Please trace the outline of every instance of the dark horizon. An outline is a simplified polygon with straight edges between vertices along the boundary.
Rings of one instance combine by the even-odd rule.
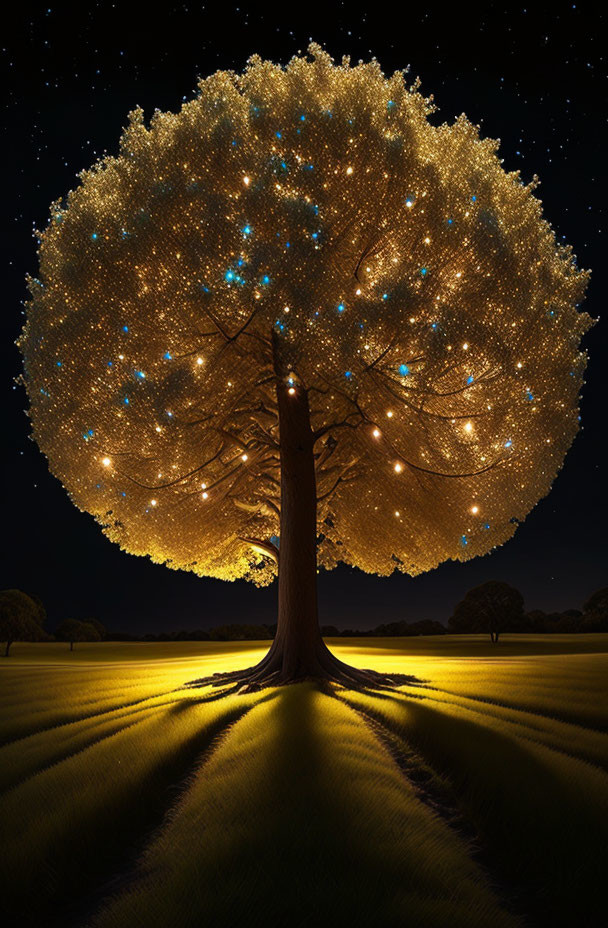
[[[593,270],[583,309],[597,319],[605,302],[605,160],[601,129],[605,127],[605,64],[596,46],[603,16],[584,4],[556,4],[545,10],[488,5],[481,11],[410,11],[401,23],[388,5],[374,4],[372,12],[347,14],[341,4],[325,4],[325,18],[289,9],[276,21],[241,7],[192,7],[167,6],[162,20],[127,24],[118,10],[104,3],[92,10],[29,5],[14,16],[3,47],[5,138],[15,142],[4,147],[7,215],[3,249],[8,261],[2,347],[8,441],[4,459],[5,538],[1,586],[39,594],[48,609],[51,630],[64,617],[97,616],[108,628],[137,634],[210,627],[232,623],[274,624],[277,585],[261,590],[242,581],[227,583],[178,572],[125,553],[107,539],[91,516],[78,511],[29,436],[25,390],[13,382],[22,367],[15,341],[22,327],[26,272],[37,276],[36,242],[31,228],[45,228],[51,201],[79,185],[78,172],[92,166],[105,150],[114,155],[129,111],[141,104],[147,124],[155,108],[174,111],[193,97],[197,79],[222,68],[241,70],[253,52],[284,64],[298,51],[305,51],[310,38],[322,44],[336,60],[376,57],[386,75],[411,63],[410,80],[420,76],[424,95],[434,94],[438,121],[451,121],[462,112],[481,127],[481,136],[502,139],[499,154],[507,171],[520,169],[525,183],[538,173],[543,211],[558,237],[572,246],[579,267]],[[485,556],[465,563],[449,561],[424,576],[379,578],[344,566],[319,574],[320,623],[361,630],[392,621],[430,619],[445,622],[466,590],[488,579],[504,580],[522,591],[526,610],[562,611],[580,607],[592,592],[608,583],[606,534],[600,513],[606,510],[604,375],[608,358],[605,321],[600,320],[582,342],[590,355],[581,402],[582,427],[548,496],[540,501],[509,542]]]

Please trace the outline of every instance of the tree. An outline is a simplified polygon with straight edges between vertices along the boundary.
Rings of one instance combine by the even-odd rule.
[[[578,269],[570,247],[558,244],[530,184],[503,170],[495,140],[484,139],[463,114],[452,124],[432,125],[433,104],[398,72],[386,79],[376,61],[336,66],[320,46],[310,44],[310,57],[294,57],[285,68],[253,56],[243,74],[219,71],[199,83],[199,93],[176,114],[155,111],[147,129],[141,107],[131,111],[118,156],[106,156],[82,174],[80,186],[52,204],[48,227],[39,234],[39,278],[28,277],[27,320],[20,341],[34,437],[77,506],[93,514],[107,536],[127,551],[203,576],[268,584],[278,575],[278,629],[271,649],[259,665],[217,680],[256,685],[315,676],[350,682],[383,682],[381,676],[353,669],[332,656],[319,635],[316,582],[317,567],[331,569],[341,562],[384,577],[396,570],[415,576],[449,559],[465,561],[503,544],[550,486],[579,427],[578,402],[586,358],[578,343],[594,321],[579,309],[590,273]]]
[[[34,598],[17,589],[8,589],[0,592],[0,640],[6,642],[4,656],[8,658],[11,645],[16,641],[37,641],[46,636],[42,627],[46,614],[44,607],[38,597]]]
[[[99,636],[99,640],[105,639],[107,635],[107,631],[105,627],[100,620],[95,617],[89,617],[84,621],[88,624],[92,625],[95,629]]]
[[[599,632],[608,631],[608,588],[602,588],[591,595],[584,604],[583,626],[586,631],[595,632]]]
[[[66,641],[70,643],[70,651],[72,651],[75,642],[92,642],[101,640],[101,636],[95,627],[91,623],[73,619],[65,619],[60,623],[55,632],[56,638],[61,641]]]
[[[492,643],[498,643],[500,632],[521,628],[524,622],[523,605],[523,598],[520,592],[508,584],[500,581],[488,581],[470,590],[456,607],[448,622],[450,630],[456,632],[489,632]]]

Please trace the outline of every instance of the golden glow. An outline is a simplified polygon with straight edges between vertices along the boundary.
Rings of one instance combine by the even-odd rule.
[[[269,584],[277,572],[273,561],[241,538],[278,536],[280,499],[279,435],[273,349],[286,359],[298,391],[308,395],[317,456],[319,564],[331,570],[340,561],[383,576],[397,569],[414,576],[450,558],[465,560],[504,543],[550,486],[579,427],[578,409],[586,358],[579,341],[593,321],[580,309],[590,274],[578,268],[570,247],[558,244],[534,190],[502,167],[496,140],[482,138],[466,116],[436,125],[429,118],[437,109],[401,71],[385,77],[376,61],[337,64],[313,43],[307,56],[294,56],[285,67],[253,56],[242,73],[219,71],[198,83],[198,91],[177,113],[156,111],[147,126],[140,106],[131,111],[117,151],[81,173],[79,185],[51,204],[48,227],[39,234],[37,277],[28,277],[27,321],[19,340],[34,438],[78,507],[93,514],[107,536],[126,550],[201,575]],[[471,521],[471,500],[483,500],[483,517]]]
[[[105,457],[102,459],[102,463],[104,467],[109,467],[111,464],[111,460],[109,457]]]

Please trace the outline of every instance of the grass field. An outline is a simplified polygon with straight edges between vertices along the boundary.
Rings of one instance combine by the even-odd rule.
[[[0,787],[2,791],[0,897],[10,925],[106,928],[179,928],[239,926],[407,926],[413,928],[515,928],[519,926],[604,926],[603,886],[608,842],[608,635],[542,636],[508,636],[496,647],[480,636],[400,639],[340,639],[328,642],[339,657],[358,666],[415,675],[416,683],[388,692],[323,689],[311,683],[241,695],[183,685],[210,672],[248,666],[264,655],[268,642],[217,642],[78,644],[71,654],[66,644],[17,644],[0,664]]]

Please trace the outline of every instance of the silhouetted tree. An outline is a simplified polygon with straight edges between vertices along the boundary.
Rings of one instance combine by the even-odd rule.
[[[48,638],[42,627],[46,614],[42,602],[17,589],[9,589],[0,592],[0,641],[6,642],[4,656],[8,658],[11,645],[16,641],[38,641]]]
[[[74,619],[65,619],[60,623],[55,632],[55,636],[58,640],[70,642],[70,651],[72,651],[75,642],[92,642],[101,640],[99,633],[95,627],[90,623]]]
[[[82,172],[82,185],[51,205],[50,226],[41,234],[39,278],[29,277],[28,319],[20,340],[35,439],[78,507],[92,513],[109,537],[131,553],[201,575],[266,585],[278,574],[278,629],[272,646],[260,665],[223,677],[240,684],[285,683],[308,676],[368,684],[392,680],[343,664],[324,645],[318,623],[317,565],[331,569],[341,562],[384,577],[396,570],[415,576],[449,559],[465,561],[504,543],[550,486],[579,427],[578,402],[586,359],[578,344],[593,320],[579,309],[590,274],[578,268],[570,247],[558,244],[530,184],[503,169],[495,140],[485,139],[463,113],[453,124],[434,125],[428,118],[437,108],[398,72],[386,79],[377,62],[338,65],[317,45],[310,45],[311,59],[295,55],[285,68],[254,55],[244,73],[218,72],[199,83],[200,94],[177,113],[155,112],[148,130],[141,107],[132,111],[117,154]]]
[[[107,635],[107,631],[106,627],[102,624],[100,620],[95,617],[90,617],[84,620],[86,623],[92,625],[97,631],[99,635],[100,640],[104,640]]]
[[[599,632],[608,631],[608,587],[595,591],[584,604],[584,610],[583,625],[586,631],[590,631]]]
[[[523,598],[520,592],[508,584],[500,581],[488,581],[469,591],[457,605],[448,622],[450,630],[456,632],[489,632],[492,643],[498,643],[500,633],[507,630],[516,630],[523,626]]]

